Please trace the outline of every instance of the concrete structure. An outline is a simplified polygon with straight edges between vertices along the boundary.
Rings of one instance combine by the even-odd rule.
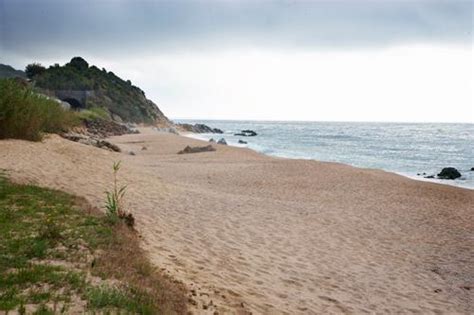
[[[72,109],[76,110],[85,109],[87,106],[87,102],[88,98],[93,97],[96,93],[92,90],[55,90],[51,91],[54,95],[54,96],[62,101],[69,103]]]

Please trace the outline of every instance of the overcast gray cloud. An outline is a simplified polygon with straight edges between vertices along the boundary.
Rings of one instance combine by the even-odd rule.
[[[472,88],[473,84],[472,33],[473,2],[452,0],[411,0],[389,1],[378,0],[286,1],[193,1],[43,0],[0,0],[0,61],[20,69],[35,61],[47,66],[56,63],[64,64],[74,56],[82,56],[90,63],[109,70],[139,86],[169,117],[291,120],[435,121],[472,121]]]
[[[472,1],[430,1],[426,0],[412,1],[196,1],[157,1],[37,0],[0,0],[1,56],[34,56],[38,58],[92,51],[102,56],[129,53],[178,50],[227,49],[244,46],[259,47],[269,47],[273,49],[341,49],[400,44],[416,42],[443,42],[470,43],[472,39]]]

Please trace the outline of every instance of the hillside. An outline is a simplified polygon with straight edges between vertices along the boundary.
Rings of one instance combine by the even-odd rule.
[[[152,100],[147,99],[144,92],[139,88],[135,86],[128,80],[126,81],[117,76],[112,72],[94,66],[90,66],[85,60],[80,57],[73,57],[71,61],[63,66],[56,64],[33,76],[32,78],[37,89],[46,94],[57,97],[70,103],[74,107],[86,108],[97,107],[105,108],[115,120],[137,123],[158,124],[167,125],[171,123]]]
[[[20,70],[17,70],[12,67],[8,65],[2,64],[0,64],[0,78],[16,78],[14,77],[26,78],[26,76],[24,72]]]

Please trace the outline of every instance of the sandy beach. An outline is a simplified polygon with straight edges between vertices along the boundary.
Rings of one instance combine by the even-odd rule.
[[[455,187],[417,181],[387,172],[355,168],[342,164],[272,158],[247,149],[216,145],[217,152],[177,155],[187,145],[202,145],[207,143],[185,137],[155,132],[145,127],[142,133],[111,138],[124,152],[116,153],[69,141],[53,135],[41,143],[13,140],[0,140],[0,167],[14,180],[58,189],[84,197],[95,206],[102,207],[105,191],[111,186],[113,161],[123,161],[119,180],[129,186],[126,199],[128,207],[137,219],[137,229],[142,236],[143,246],[157,265],[188,286],[195,314],[289,314],[341,314],[382,313],[465,314],[474,313],[474,191]]]

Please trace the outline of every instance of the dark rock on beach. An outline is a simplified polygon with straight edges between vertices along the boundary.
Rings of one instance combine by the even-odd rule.
[[[111,151],[117,152],[121,152],[121,149],[116,145],[104,140],[98,140],[96,146],[99,148],[103,148],[107,149]]]
[[[102,138],[113,136],[118,136],[128,134],[132,134],[139,133],[139,131],[125,124],[119,123],[111,120],[97,119],[95,120],[88,120],[84,121],[84,125],[86,128],[88,134],[96,136]]]
[[[94,138],[87,135],[76,133],[70,132],[72,133],[66,133],[61,135],[62,137],[71,141],[77,142],[82,144],[94,146],[98,148],[106,149],[112,151],[117,152],[121,152],[121,149],[116,145],[104,140]]]
[[[239,139],[238,142],[240,144],[247,144],[247,142]]]
[[[222,139],[219,139],[217,143],[223,145],[227,145],[227,143],[225,139],[224,138],[220,138]]]
[[[212,128],[204,124],[193,124],[195,125],[189,124],[184,123],[182,124],[177,124],[177,126],[185,131],[196,133],[214,133],[221,134],[224,132],[223,131],[217,128]]]
[[[233,135],[238,136],[244,136],[246,137],[257,136],[257,133],[255,131],[251,130],[243,130],[239,133],[236,133]]]
[[[433,175],[428,175],[430,176],[426,176],[423,178],[429,179],[433,179],[436,177]]]
[[[182,150],[177,153],[179,154],[198,153],[203,152],[209,152],[216,151],[216,149],[211,145],[206,145],[208,146],[195,147],[187,146]]]
[[[457,178],[461,177],[461,175],[459,171],[456,168],[452,167],[446,167],[448,168],[443,168],[441,172],[436,176],[441,179],[448,179],[453,180]]]

